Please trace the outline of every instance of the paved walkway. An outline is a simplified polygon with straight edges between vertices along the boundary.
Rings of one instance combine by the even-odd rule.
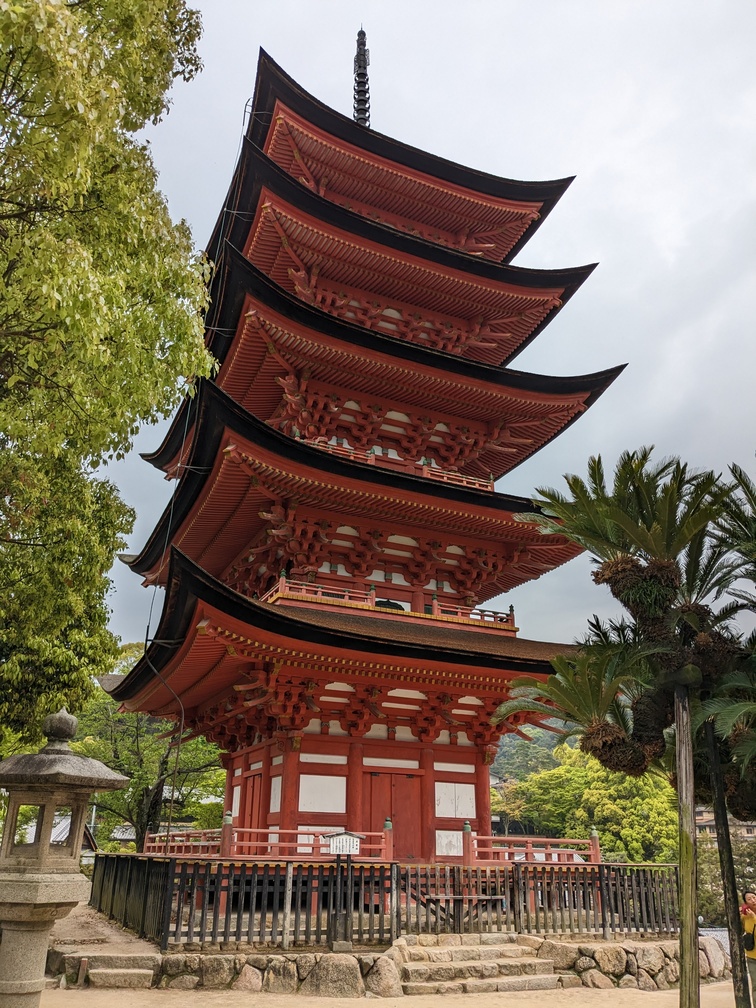
[[[49,990],[42,993],[41,1008],[156,1008],[234,1008],[249,1008],[252,999],[257,1008],[312,1008],[314,1000],[300,997],[239,992],[198,990],[193,992],[161,990],[82,990]],[[443,997],[443,1008],[677,1008],[679,1001],[678,990],[651,993],[625,989],[603,990],[579,988],[562,991],[543,991],[465,995],[447,995]],[[701,986],[701,1008],[735,1008],[731,983],[724,982]],[[374,999],[377,1008],[429,1008],[438,1004],[437,996],[415,996],[399,998]],[[323,1008],[355,1008],[356,999],[318,998],[315,1002]]]

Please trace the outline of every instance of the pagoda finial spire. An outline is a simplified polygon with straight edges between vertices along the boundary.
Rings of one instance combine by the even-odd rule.
[[[366,33],[361,27],[357,35],[357,49],[354,61],[354,74],[355,78],[354,87],[353,119],[359,124],[366,127],[370,127],[370,99],[368,73],[367,68],[369,64],[369,51],[366,47]]]

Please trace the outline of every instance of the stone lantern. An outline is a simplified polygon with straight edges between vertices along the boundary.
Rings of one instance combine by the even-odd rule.
[[[67,915],[79,902],[89,898],[89,882],[78,869],[88,801],[93,792],[123,788],[129,781],[98,761],[72,752],[69,745],[77,730],[77,719],[63,710],[46,718],[42,727],[49,743],[37,754],[14,755],[0,762],[0,787],[8,791],[9,801],[0,850],[0,1008],[36,1008],[43,988],[48,936],[54,921]],[[62,816],[67,817],[71,827],[65,839],[52,841],[53,823]]]

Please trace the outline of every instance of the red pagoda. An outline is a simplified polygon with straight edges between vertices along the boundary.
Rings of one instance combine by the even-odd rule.
[[[220,371],[182,405],[161,447],[147,459],[178,482],[173,499],[140,554],[127,559],[132,569],[167,591],[160,625],[143,658],[112,692],[124,707],[174,719],[183,731],[207,736],[223,749],[234,826],[275,834],[294,829],[302,837],[339,832],[372,833],[392,821],[394,858],[408,863],[458,860],[462,826],[490,832],[489,769],[501,727],[490,723],[516,675],[546,676],[560,646],[520,638],[513,613],[480,609],[487,601],[573,558],[576,547],[514,518],[535,509],[531,501],[495,492],[495,482],[563,431],[602,393],[622,368],[580,377],[548,377],[512,370],[508,364],[561,309],[594,267],[541,271],[509,265],[571,181],[519,182],[496,178],[419,151],[368,129],[367,75],[357,66],[354,122],[317,102],[261,52],[254,102],[241,155],[207,253],[216,266],[206,336]]]

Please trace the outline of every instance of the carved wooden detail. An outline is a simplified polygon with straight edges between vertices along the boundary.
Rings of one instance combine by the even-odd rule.
[[[322,142],[299,124],[295,126],[280,115],[275,122],[276,139],[281,137],[289,153],[288,158],[275,139],[269,154],[306,188],[355,213],[409,234],[452,248],[499,261],[521,237],[529,225],[541,217],[535,205],[518,206],[514,204],[498,211],[504,219],[493,227],[475,218],[480,214],[490,213],[492,208],[479,200],[461,199],[455,218],[459,222],[459,213],[472,217],[467,224],[454,230],[417,219],[410,211],[419,207],[427,213],[434,200],[445,194],[436,186],[425,185],[406,200],[404,208],[398,201],[392,186],[392,172],[387,168],[383,177],[377,176],[373,165],[371,175],[372,201],[359,200],[350,194],[362,186],[361,160],[352,161],[344,151],[326,151]],[[339,167],[323,162],[331,153],[337,153]],[[302,150],[302,144],[306,145],[307,152]]]
[[[267,523],[252,545],[245,550],[244,558],[232,568],[226,580],[229,586],[247,595],[264,592],[283,571],[298,580],[313,581],[319,568],[329,556],[328,522],[297,517],[294,506],[281,502],[272,504],[271,508],[258,514]]]
[[[278,664],[268,663],[248,675],[248,680],[235,686],[231,693],[188,719],[187,725],[229,751],[245,748],[262,739],[277,738],[295,748],[305,729],[312,731],[312,721],[320,722],[320,733],[328,734],[332,722],[337,723],[341,731],[353,738],[362,738],[376,725],[384,725],[388,737],[394,736],[399,726],[409,727],[418,740],[429,744],[435,742],[443,732],[449,732],[450,741],[456,744],[462,732],[475,745],[490,746],[495,754],[495,740],[509,726],[491,725],[491,718],[501,699],[475,700],[475,706],[444,690],[427,690],[416,699],[398,696],[390,688],[376,684],[358,685],[349,692],[328,690],[326,682],[305,675],[282,671]]]
[[[292,370],[286,375],[275,378],[282,390],[281,404],[267,423],[290,436],[305,440],[328,451],[333,441],[337,450],[342,441],[350,448],[364,453],[375,447],[395,449],[401,460],[434,463],[441,469],[455,471],[475,461],[484,450],[499,449],[504,452],[517,451],[520,445],[533,443],[531,438],[519,436],[503,422],[487,425],[448,421],[440,422],[403,404],[400,412],[354,393],[332,391],[314,384],[306,371],[300,374]]]

